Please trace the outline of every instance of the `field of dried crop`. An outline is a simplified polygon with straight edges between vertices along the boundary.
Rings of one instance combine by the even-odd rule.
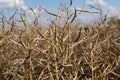
[[[39,15],[36,14],[33,9],[29,7],[29,11],[34,14],[35,17],[31,26],[27,23],[28,18],[27,17],[27,11],[24,13],[18,13],[18,9],[17,8],[15,12],[9,19],[2,14],[2,11],[0,14],[1,18],[0,27],[0,80],[120,80],[120,20],[116,19],[113,17],[109,18],[109,21],[107,22],[108,19],[107,14],[102,14],[102,12],[101,8],[96,12],[87,11],[83,9],[86,0],[84,0],[84,2],[83,6],[81,10],[76,9],[72,9],[73,12],[70,12],[71,10],[70,8],[73,0],[70,0],[70,6],[68,6],[61,4],[62,8],[58,11],[58,15],[50,12],[43,8],[43,9],[46,13],[55,17],[56,17],[55,21],[51,21],[51,24],[46,27],[41,26],[38,20]],[[75,20],[82,12],[83,12],[101,15],[99,20],[102,22],[96,22],[93,24],[86,25],[80,26],[81,25],[76,25]],[[14,17],[16,14],[20,16],[20,20],[15,20]],[[63,22],[62,26],[59,24]],[[61,13],[65,15],[60,15]],[[94,6],[91,7],[95,8]],[[17,23],[22,22],[19,24]]]
[[[17,27],[14,27],[10,30],[2,30],[0,33],[0,80],[120,80],[120,24],[114,23],[111,24],[106,27],[107,26],[102,26],[97,24],[95,25],[90,25],[86,27],[80,27],[76,26],[70,27],[58,27],[52,26],[45,28],[39,27],[35,27],[35,26],[24,30]]]

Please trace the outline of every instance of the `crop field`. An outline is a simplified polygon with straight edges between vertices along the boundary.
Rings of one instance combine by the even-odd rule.
[[[60,27],[58,21],[61,16],[53,14],[44,9],[48,14],[53,16],[56,17],[56,20],[51,22],[47,27],[43,27],[39,24],[37,22],[38,18],[34,12],[31,7],[29,8],[34,14],[36,16],[34,22],[32,26],[28,27],[22,14],[21,15],[22,25],[18,25],[16,21],[10,21],[6,19],[4,22],[4,18],[1,25],[0,26],[1,27],[0,32],[0,80],[120,80],[120,21],[117,19],[113,18],[109,19],[108,23],[106,24],[104,20],[99,23],[95,22],[94,24],[85,25],[81,26],[79,24],[77,25],[73,25],[74,19],[77,17],[76,14],[78,10],[75,9],[75,11],[72,16],[68,13],[67,12],[68,7],[66,10],[66,21]],[[8,29],[5,28],[5,23],[9,24],[10,28]],[[80,10],[80,12],[89,12],[90,11],[86,11]],[[11,17],[11,20],[13,19],[13,17],[16,13]],[[24,29],[22,28],[24,25]]]

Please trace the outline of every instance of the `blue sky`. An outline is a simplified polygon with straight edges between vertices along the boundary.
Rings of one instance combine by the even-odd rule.
[[[69,5],[69,0],[33,0],[35,1],[31,0],[23,0],[25,1],[25,5],[28,5],[33,7],[34,8],[39,5],[45,7],[46,9],[50,9],[57,8],[60,6],[60,3],[68,3]],[[83,1],[84,0],[74,0],[74,6],[81,6]]]
[[[27,5],[28,5],[34,8],[39,5],[46,8],[46,9],[50,11],[54,9],[56,9],[60,6],[60,2],[63,3],[69,4],[69,0],[23,0],[25,1],[24,4]],[[109,14],[112,15],[116,15],[120,13],[120,0],[98,0],[99,4],[101,5],[101,7],[105,13],[109,10]],[[96,2],[97,0],[86,0],[86,4],[85,9],[92,11],[92,8],[88,7],[88,5],[96,5]],[[81,8],[84,0],[74,0],[73,5],[72,7]],[[88,16],[91,20],[93,18],[94,20],[93,15],[83,14],[81,18],[82,19],[88,19]]]
[[[24,0],[24,5],[26,6],[30,6],[34,8],[35,8],[39,5],[45,8],[50,11],[57,9],[58,9],[58,8],[60,5],[60,3],[64,3],[69,4],[69,0]],[[98,1],[102,9],[105,13],[109,10],[109,14],[114,15],[119,14],[120,12],[120,0],[98,0]],[[92,5],[96,6],[96,2],[97,0],[86,0],[86,4],[85,9],[88,10],[93,11],[91,10],[94,10],[87,5]],[[72,7],[81,8],[84,0],[73,0],[73,4]]]
[[[36,12],[38,6],[41,6],[45,8],[49,11],[53,12],[60,7],[60,3],[64,3],[68,5],[69,4],[69,0],[0,0],[0,10],[4,10],[5,12],[5,9],[12,8],[14,8],[16,5],[17,7],[22,6],[25,10],[28,6],[32,7]],[[113,15],[111,16],[115,15],[120,14],[120,0],[90,0],[86,0],[86,3],[85,10],[93,11],[94,10],[87,5],[91,5],[96,6],[97,2],[98,1],[100,6],[101,6],[102,10],[106,13],[109,9],[109,14],[110,16]],[[76,7],[76,8],[80,9],[82,6],[84,0],[73,0],[73,3],[72,8]],[[95,16],[92,14],[84,14],[79,17],[82,19],[89,20],[88,22],[92,20],[90,19],[92,19],[96,18],[96,14]],[[44,11],[43,16],[44,19],[51,18],[50,16],[45,14],[45,13]]]
[[[69,4],[69,0],[0,0],[0,9],[5,8],[6,8],[22,5],[24,7],[31,6],[34,10],[37,6],[41,6],[47,9],[47,10],[51,10],[59,7],[60,5],[60,3],[64,3]],[[120,0],[98,0],[101,4],[104,4],[105,3],[106,4],[105,7],[104,5],[101,5],[104,6],[104,7],[102,8],[105,8],[104,11],[106,8],[107,6],[107,10],[108,8],[112,8],[116,9],[114,8],[119,9],[120,7]],[[82,5],[84,0],[73,0],[74,2],[73,3],[73,7],[75,7],[80,8]],[[89,2],[90,5],[92,3],[93,6],[95,3],[95,1],[98,1],[96,0],[86,0],[87,4]],[[89,8],[87,9],[92,9],[90,8]]]
[[[69,3],[69,0],[24,0],[24,3],[26,5],[32,6],[34,8],[39,5],[43,6],[48,9],[56,8],[60,6],[60,2],[66,2],[66,3]],[[110,5],[115,7],[120,8],[120,0],[102,0],[109,4]],[[73,6],[77,6],[77,7],[80,7],[82,5],[83,2],[83,0],[74,0],[74,5]],[[90,1],[94,1],[94,0],[90,0]],[[88,1],[89,1],[89,0]]]
[[[41,6],[47,9],[47,10],[51,10],[56,9],[60,6],[60,3],[64,3],[69,4],[69,0],[0,0],[0,9],[10,8],[14,7],[13,8],[16,6],[20,6],[20,5],[25,8],[28,6],[30,6],[34,9],[38,7],[39,6]],[[109,10],[108,9],[115,12],[113,13],[115,13],[119,10],[120,6],[119,3],[120,5],[120,0],[86,0],[86,8],[87,9],[91,10],[92,9],[87,6],[88,5],[96,5],[96,1],[98,1],[103,9],[105,11]],[[73,0],[73,6],[72,7],[82,8],[81,7],[82,5],[84,0]]]

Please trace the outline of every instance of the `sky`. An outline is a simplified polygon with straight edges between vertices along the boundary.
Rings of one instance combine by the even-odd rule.
[[[69,0],[0,0],[0,9],[3,8],[9,8],[10,6],[10,8],[15,6],[19,6],[22,5],[24,7],[31,6],[33,8],[37,8],[35,7],[40,6],[44,7],[49,10],[57,8],[60,6],[60,3],[64,3],[69,4]],[[101,5],[105,7],[109,7],[120,8],[120,4],[119,6],[120,2],[120,0],[86,0],[86,4],[87,3],[94,5],[96,1],[100,2]],[[81,7],[83,3],[84,0],[73,0],[73,7]]]
[[[69,0],[24,0],[25,5],[28,5],[34,7],[34,8],[38,5],[40,5],[46,7],[48,9],[59,7],[60,3],[61,2],[65,2],[69,3]],[[107,3],[112,6],[119,8],[120,8],[120,4],[119,6],[120,2],[120,0],[101,0],[102,1]],[[78,7],[82,5],[83,1],[84,0],[74,0],[74,6],[78,6]],[[94,1],[93,2],[96,0],[86,0],[88,1],[92,1],[90,2]],[[100,1],[100,0],[99,0],[99,1]]]
[[[47,9],[48,10],[50,10],[58,8],[60,5],[60,3],[64,3],[69,4],[69,0],[0,0],[0,9],[7,8],[11,8],[16,6],[20,6],[20,5],[24,7],[30,6],[35,9],[37,6],[41,6]],[[87,0],[86,1],[87,4],[85,5],[90,5],[88,4],[95,5],[96,3],[96,1],[98,1],[101,5],[102,6],[106,9],[112,8],[117,9],[119,9],[120,7],[119,3],[120,5],[120,0]],[[73,0],[73,7],[81,7],[83,3],[84,0]]]
[[[69,0],[0,0],[0,10],[3,10],[4,12],[5,9],[19,7],[20,5],[23,9],[27,9],[28,6],[32,7],[37,13],[36,9],[37,11],[38,6],[39,6],[43,7],[49,11],[55,12],[53,11],[57,9],[60,7],[60,3],[64,3],[68,5],[69,5]],[[120,7],[119,3],[120,5],[120,0],[78,0],[73,0],[73,3],[72,8],[75,8],[73,7],[80,9],[81,9],[83,2],[84,1],[86,1],[86,4],[85,9],[91,11],[95,10],[87,5],[90,5],[97,6],[97,1],[99,2],[99,4],[101,7],[103,11],[103,12],[107,13],[108,9],[109,10],[109,14],[112,15],[116,15],[120,13]],[[86,14],[84,14],[81,16],[81,20],[83,17],[83,19],[87,19],[88,21],[88,17],[91,18],[93,18],[93,15],[89,14],[90,15]],[[46,14],[45,16],[44,14],[43,16],[47,18]]]

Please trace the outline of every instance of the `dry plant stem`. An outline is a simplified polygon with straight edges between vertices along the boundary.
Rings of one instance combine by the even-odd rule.
[[[47,67],[50,73],[50,80],[54,80],[53,74],[51,73],[50,64],[49,62]]]
[[[30,80],[33,80],[33,75],[32,77],[33,72],[33,68],[32,59],[32,51],[30,50],[28,50],[29,54],[29,63],[30,67],[29,72]]]
[[[41,72],[38,78],[38,80],[41,80],[42,76],[47,68],[49,66],[47,65]]]
[[[94,72],[94,55],[92,50],[91,52],[91,61],[92,65],[91,63],[92,75],[92,80],[95,80],[94,75],[95,75]]]
[[[56,79],[59,80],[59,76],[58,65],[57,67],[58,63],[56,62],[55,61],[55,65],[56,73]]]

